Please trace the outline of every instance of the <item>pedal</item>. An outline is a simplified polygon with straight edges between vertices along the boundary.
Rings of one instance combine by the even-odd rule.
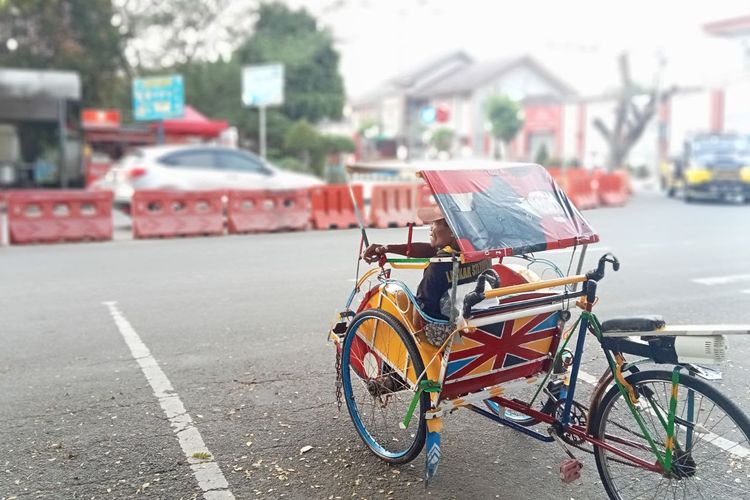
[[[583,463],[576,459],[570,458],[572,459],[565,460],[560,466],[560,478],[563,483],[569,484],[579,479],[581,476],[580,472],[583,466]]]

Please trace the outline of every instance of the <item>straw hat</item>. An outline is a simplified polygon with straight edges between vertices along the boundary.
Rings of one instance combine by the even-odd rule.
[[[417,217],[425,223],[430,223],[439,220],[446,218],[442,212],[438,206],[430,206],[417,209]]]

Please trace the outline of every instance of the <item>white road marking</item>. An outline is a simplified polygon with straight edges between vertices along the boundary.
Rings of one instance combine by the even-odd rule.
[[[740,445],[740,444],[732,441],[708,431],[702,433],[704,441],[744,459],[750,458],[750,449]],[[584,382],[595,386],[599,379],[596,377],[584,371],[579,369],[578,378]]]
[[[696,283],[711,286],[719,285],[742,282],[750,281],[750,274],[737,274],[735,275],[731,275],[725,276],[694,279],[692,281]]]
[[[587,383],[591,385],[596,385],[599,379],[596,377],[584,371],[579,369],[578,376],[578,378]]]
[[[750,294],[750,289],[746,289],[744,290],[740,290],[740,293],[746,294]]]
[[[102,302],[109,310],[118,329],[151,387],[178,438],[181,447],[206,500],[223,500],[236,498],[229,489],[228,482],[206,446],[200,434],[171,383],[129,322],[116,306],[116,301]],[[206,454],[209,459],[197,459],[192,456],[197,453]]]

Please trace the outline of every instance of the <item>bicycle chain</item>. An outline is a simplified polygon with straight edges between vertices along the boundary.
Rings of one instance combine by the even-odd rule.
[[[335,390],[336,403],[337,405],[337,410],[340,412],[342,404],[342,394],[343,390],[341,362],[341,354],[337,347],[336,351],[335,366],[336,373]]]

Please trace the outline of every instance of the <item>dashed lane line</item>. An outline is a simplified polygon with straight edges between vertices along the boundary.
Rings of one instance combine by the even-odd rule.
[[[733,275],[722,276],[714,277],[710,277],[694,279],[692,281],[699,284],[710,286],[722,285],[735,283],[746,282],[750,281],[750,274],[735,274]]]
[[[235,498],[229,488],[228,482],[206,446],[199,432],[171,383],[135,330],[117,307],[115,301],[102,302],[108,309],[119,331],[129,348],[133,357],[140,367],[178,438],[181,447],[206,500],[226,500]],[[195,453],[210,458],[202,459],[193,458]]]

